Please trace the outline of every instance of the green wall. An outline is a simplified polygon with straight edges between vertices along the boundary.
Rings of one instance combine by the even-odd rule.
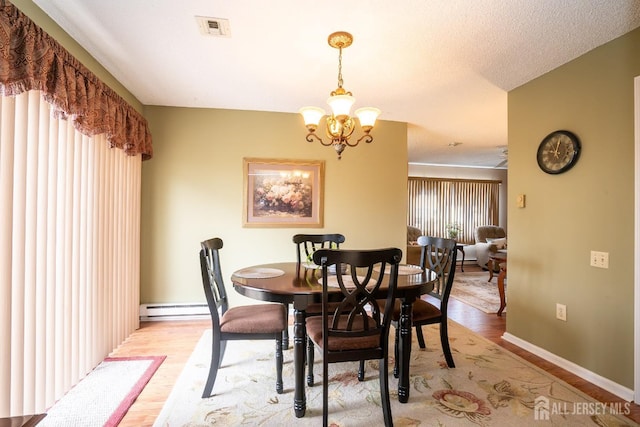
[[[222,254],[223,274],[230,288],[229,277],[234,270],[254,264],[295,260],[295,248],[291,239],[297,233],[341,232],[346,236],[345,248],[406,247],[407,127],[405,123],[380,121],[373,132],[375,142],[346,149],[340,161],[332,148],[305,141],[306,132],[300,115],[296,114],[168,107],[144,107],[154,139],[154,159],[143,163],[142,180],[142,210],[141,303],[183,302],[204,301],[198,256],[200,241],[216,236],[221,237],[225,244]],[[242,228],[243,193],[243,157],[283,159],[312,159],[325,161],[324,228]],[[230,291],[231,303],[248,303],[252,301]]]
[[[635,30],[572,61],[510,92],[508,97],[509,179],[509,262],[507,332],[626,387],[633,389],[634,330],[633,325],[634,301],[634,77],[640,75],[640,30]],[[537,166],[536,153],[540,140],[556,129],[567,129],[577,134],[582,143],[581,157],[574,168],[561,175],[546,175]],[[609,269],[599,269],[589,265],[591,250],[609,252]],[[567,304],[567,322],[555,319],[556,303]],[[526,208],[516,208],[515,202],[517,194],[526,194]]]

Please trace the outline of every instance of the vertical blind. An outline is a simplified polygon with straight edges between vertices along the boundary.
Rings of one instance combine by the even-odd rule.
[[[475,243],[474,233],[478,226],[485,225],[498,224],[499,216],[499,197],[500,181],[463,180],[432,178],[408,177],[408,213],[407,224],[419,228],[425,235],[447,237],[447,228],[455,224],[459,226],[461,230],[457,240],[462,243]]]
[[[18,95],[0,98],[0,344],[2,349],[0,363],[0,417],[42,412],[49,407],[94,367],[133,331],[139,326],[139,245],[141,154],[129,155],[123,150],[111,148],[104,134],[89,137],[80,133],[67,121],[53,118],[41,92],[33,90]]]

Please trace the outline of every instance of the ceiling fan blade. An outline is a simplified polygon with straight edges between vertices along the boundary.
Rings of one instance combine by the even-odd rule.
[[[499,168],[507,165],[507,159],[504,160],[495,166],[494,168]]]

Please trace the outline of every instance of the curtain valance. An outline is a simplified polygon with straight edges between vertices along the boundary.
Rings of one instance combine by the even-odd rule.
[[[47,101],[53,106],[54,114],[57,118],[70,120],[76,129],[89,136],[105,134],[110,145],[124,150],[127,154],[134,155],[141,154],[143,160],[151,159],[153,153],[151,136],[146,119],[113,90],[104,83],[50,36],[7,0],[0,0],[0,95],[13,96],[29,90],[40,90]]]

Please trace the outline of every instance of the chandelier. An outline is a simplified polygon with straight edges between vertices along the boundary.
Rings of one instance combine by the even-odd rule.
[[[309,132],[306,136],[306,141],[311,142],[315,139],[325,146],[333,145],[339,160],[346,146],[355,147],[363,140],[367,143],[371,143],[374,139],[370,134],[381,111],[377,108],[369,107],[360,108],[354,112],[360,123],[361,130],[365,133],[353,143],[350,139],[356,127],[355,119],[349,115],[355,100],[351,93],[343,89],[342,68],[342,50],[350,46],[353,41],[353,36],[349,33],[340,31],[330,34],[327,41],[330,46],[339,50],[338,69],[338,88],[331,93],[327,101],[331,109],[331,114],[326,116],[326,133],[329,140],[325,141],[315,133],[321,120],[326,114],[322,108],[314,107],[302,107],[299,112],[303,116],[306,128]]]

